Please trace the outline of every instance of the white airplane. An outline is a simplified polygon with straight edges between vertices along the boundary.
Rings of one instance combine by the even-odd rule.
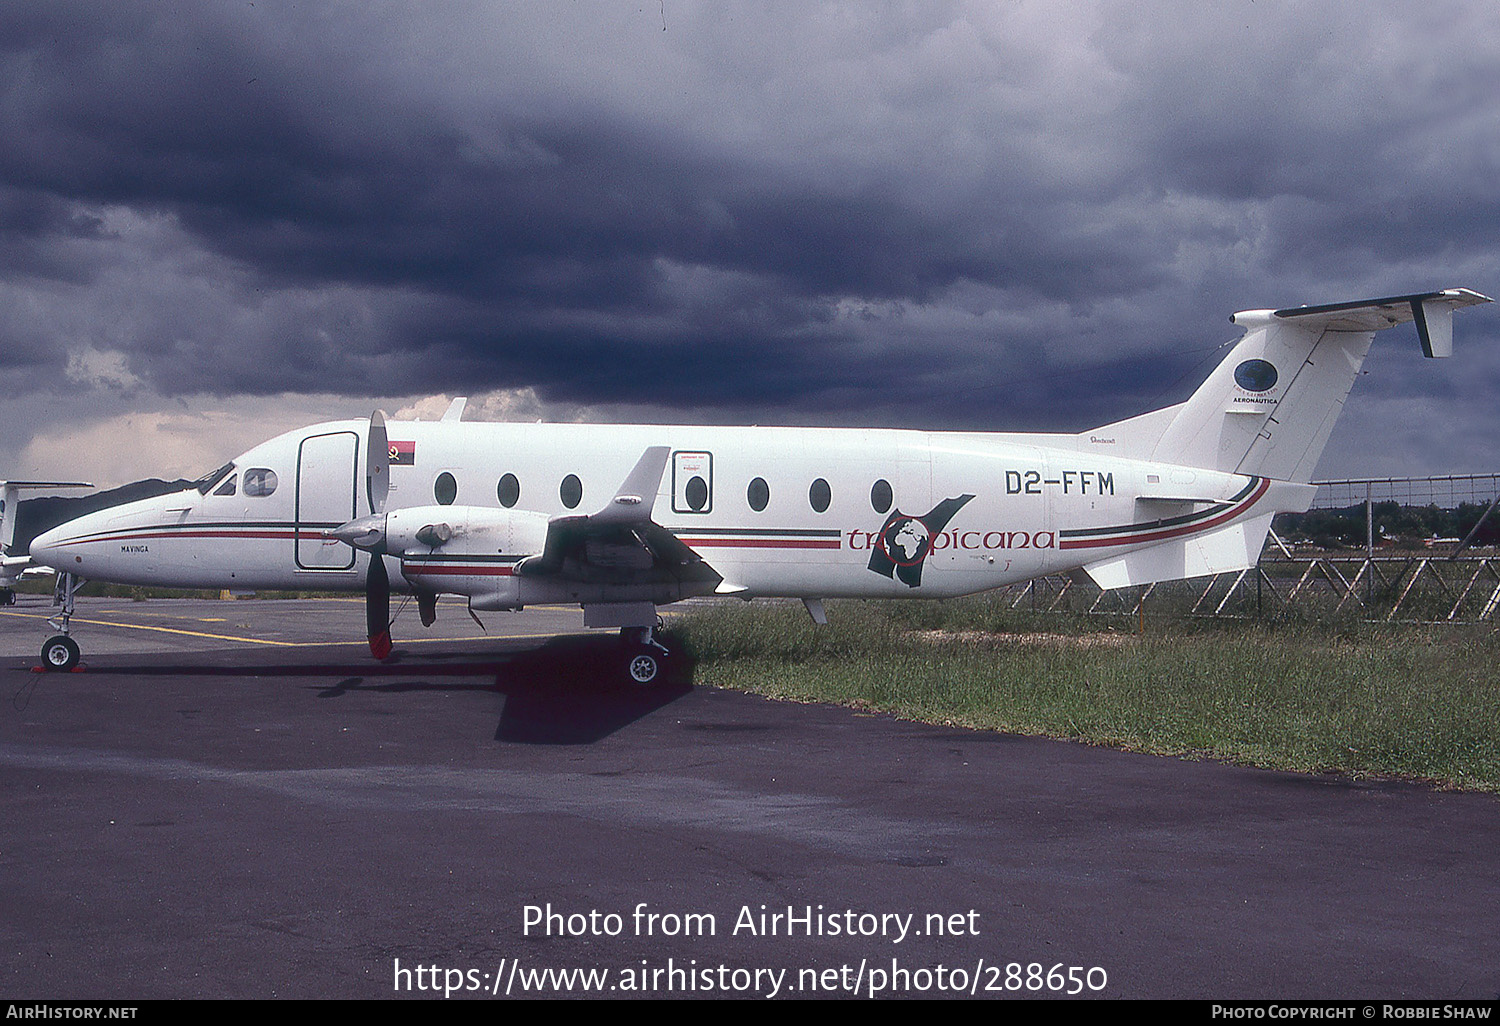
[[[27,555],[12,554],[16,521],[15,513],[21,490],[52,490],[62,488],[92,488],[92,483],[80,482],[0,480],[0,605],[13,605],[15,601],[14,587],[23,576],[33,576],[51,571],[35,565]]]
[[[77,582],[84,579],[188,587],[365,591],[370,646],[377,659],[390,654],[389,597],[392,588],[415,595],[424,625],[432,623],[438,594],[466,596],[470,613],[549,603],[581,604],[587,626],[621,628],[629,677],[644,684],[656,678],[665,651],[655,637],[659,607],[694,595],[795,596],[820,623],[828,597],[950,597],[980,592],[1047,574],[1081,570],[1105,589],[1249,568],[1256,563],[1275,513],[1307,510],[1315,490],[1308,482],[1376,331],[1413,319],[1426,356],[1451,354],[1453,311],[1490,300],[1464,288],[1364,301],[1234,314],[1247,333],[1187,402],[1073,435],[811,428],[462,423],[462,399],[438,422],[335,421],[289,432],[249,450],[181,492],[92,513],[36,537],[29,557],[59,571],[57,631],[43,646],[44,664],[69,669],[80,659],[67,627]]]

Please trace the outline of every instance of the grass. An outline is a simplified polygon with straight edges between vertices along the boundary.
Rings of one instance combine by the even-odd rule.
[[[798,604],[712,607],[675,621],[672,630],[697,657],[697,681],[786,699],[838,703],[920,720],[1060,738],[1142,752],[1223,760],[1271,768],[1428,781],[1446,787],[1500,791],[1500,691],[1494,682],[1500,659],[1500,634],[1492,627],[1149,618],[1141,635],[1132,616],[1109,618],[1016,612],[992,597],[950,602],[830,602],[828,628],[815,627]]]

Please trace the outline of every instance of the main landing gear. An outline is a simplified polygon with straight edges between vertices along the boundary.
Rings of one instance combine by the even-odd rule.
[[[74,611],[74,602],[77,591],[86,583],[71,573],[59,573],[56,579],[53,602],[54,606],[61,605],[62,611],[47,624],[58,633],[47,639],[41,650],[42,666],[47,670],[66,672],[76,668],[81,658],[81,648],[70,636],[70,621]]]
[[[656,627],[623,627],[620,633],[625,655],[626,679],[633,684],[643,686],[655,685],[664,673],[666,660],[671,652],[656,639],[656,631],[660,629],[661,623],[659,618]]]

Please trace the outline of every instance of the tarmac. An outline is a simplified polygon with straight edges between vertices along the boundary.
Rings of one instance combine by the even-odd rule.
[[[80,673],[32,673],[52,610],[41,596],[0,611],[0,672],[8,691],[0,723],[0,999],[313,998],[512,999],[524,996],[906,996],[1275,999],[1496,999],[1500,985],[1500,798],[1407,784],[1272,772],[909,722],[837,707],[781,703],[695,684],[690,660],[675,659],[666,683],[647,689],[620,684],[613,636],[584,630],[577,609],[487,615],[484,632],[454,603],[424,632],[411,608],[398,617],[396,658],[382,665],[367,655],[360,601],[81,600],[73,628],[86,664]]]

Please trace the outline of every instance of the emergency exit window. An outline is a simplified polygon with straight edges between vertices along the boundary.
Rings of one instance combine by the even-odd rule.
[[[673,454],[673,511],[680,514],[709,513],[712,509],[712,455],[707,452],[680,451]]]

